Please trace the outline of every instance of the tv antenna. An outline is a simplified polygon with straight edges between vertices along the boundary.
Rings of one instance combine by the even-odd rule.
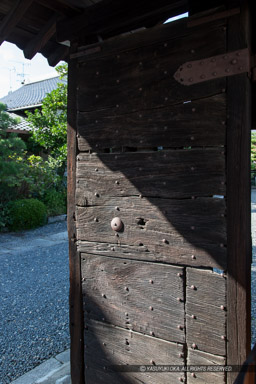
[[[20,80],[15,80],[18,81],[22,84],[25,84],[27,78],[28,81],[30,79],[27,76],[31,75],[29,73],[25,73],[25,68],[27,68],[31,66],[31,64],[29,63],[25,63],[21,61],[11,61],[21,65],[21,71],[19,72],[17,72],[16,76],[20,78]]]

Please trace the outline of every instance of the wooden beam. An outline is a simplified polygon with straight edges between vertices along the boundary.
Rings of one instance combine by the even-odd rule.
[[[57,0],[53,2],[52,0],[36,0],[36,4],[37,3],[45,7],[54,11],[55,12],[65,16],[70,17],[74,16],[80,13],[82,11],[81,10],[75,7],[71,7]]]
[[[130,30],[129,26],[135,27],[144,25],[150,19],[154,18],[154,20],[159,19],[159,20],[163,17],[163,13],[169,16],[175,10],[177,10],[177,14],[187,9],[187,0],[178,0],[170,4],[170,1],[166,0],[152,1],[140,1],[140,2],[133,0],[130,1],[126,0],[122,2],[122,7],[120,7],[120,1],[114,0],[115,1],[105,0],[85,10],[82,14],[59,23],[57,23],[57,40],[62,41],[69,40],[78,36],[78,35],[83,29],[83,36],[89,36],[101,32],[118,29],[125,21],[126,31]]]
[[[60,60],[65,60],[69,52],[69,47],[62,45],[60,45],[53,53],[49,55],[47,59],[50,66],[54,66],[58,64]]]
[[[47,43],[54,34],[55,34],[56,30],[56,22],[57,18],[55,14],[48,22],[39,32],[32,40],[30,40],[23,50],[25,58],[30,59],[32,59]]]
[[[18,0],[15,5],[5,17],[3,21],[0,25],[0,45],[1,45],[11,32],[13,28],[17,25],[30,6],[32,4],[33,0]]]

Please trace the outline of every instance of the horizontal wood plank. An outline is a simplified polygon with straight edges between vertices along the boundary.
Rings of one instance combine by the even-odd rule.
[[[174,79],[173,75],[180,66],[186,62],[206,58],[226,52],[226,32],[221,22],[203,28],[178,39],[154,44],[118,54],[111,55],[82,62],[78,71],[78,111],[94,111],[109,108],[115,108],[118,113],[123,113],[166,106],[185,101],[192,100],[220,93],[225,89],[226,82],[225,78],[185,87]]]
[[[133,330],[150,335],[153,331],[154,336],[163,339],[182,343],[185,341],[184,324],[184,298],[183,275],[183,268],[150,263],[127,260],[101,256],[96,256],[81,254],[82,277],[83,281],[82,286],[85,318],[93,319],[100,321],[104,318],[106,322],[124,328]]]
[[[122,115],[115,109],[111,110],[104,110],[89,112],[82,112],[78,113],[78,147],[80,151],[84,151],[92,149],[110,148],[126,146],[143,148],[160,146],[167,147],[202,146],[224,146],[226,138],[225,119],[226,121],[226,94],[221,94],[212,97],[167,107],[140,111]]]
[[[225,356],[226,354],[226,278],[220,274],[214,272],[192,268],[187,268],[186,312],[186,334],[188,346],[199,350],[218,355]]]
[[[225,156],[223,148],[207,148],[203,149],[171,150],[140,153],[136,152],[132,153],[100,154],[79,154],[77,164],[77,187],[84,191],[84,196],[87,200],[89,205],[94,205],[95,199],[101,200],[106,196],[118,197],[119,196],[136,196],[174,198],[182,198],[194,196],[202,196],[225,195]]]
[[[213,365],[223,366],[227,363],[225,357],[217,356],[200,351],[188,348],[187,364],[193,366],[209,366],[209,369],[214,369]],[[191,372],[187,374],[187,383],[190,384],[225,384],[225,372],[195,372],[193,375]]]
[[[121,372],[110,372],[108,367],[112,365],[129,365],[143,365],[162,365],[167,364],[180,365],[184,365],[183,349],[182,345],[165,341],[152,337],[91,320],[88,325],[84,333],[85,347],[85,382],[88,384],[104,384],[108,383],[115,384],[133,384],[137,383],[146,384],[155,384],[157,379],[157,384],[174,384],[178,382],[180,377],[184,381],[184,373],[167,373]]]
[[[150,199],[135,197],[107,198],[104,205],[89,207],[78,207],[76,212],[78,245],[79,250],[93,254],[144,260],[161,261],[169,263],[198,266],[210,266],[225,269],[226,265],[225,249],[226,239],[225,199],[204,198],[179,200],[159,199]],[[112,219],[116,216],[120,217],[124,226],[118,237],[110,225]]]

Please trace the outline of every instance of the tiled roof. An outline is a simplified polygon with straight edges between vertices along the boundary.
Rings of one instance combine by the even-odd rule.
[[[24,131],[24,133],[31,131],[32,129],[27,120],[20,116],[14,113],[9,113],[8,111],[8,113],[11,117],[19,120],[19,123],[16,125],[11,126],[7,131],[13,131],[11,132],[20,131]]]
[[[42,101],[48,93],[57,88],[57,84],[61,81],[58,76],[56,77],[23,85],[22,87],[15,91],[10,93],[6,96],[0,99],[0,102],[7,105],[7,110],[10,111],[25,110],[34,107],[42,105]]]

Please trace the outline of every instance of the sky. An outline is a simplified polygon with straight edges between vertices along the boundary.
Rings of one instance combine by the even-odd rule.
[[[22,86],[22,81],[25,80],[25,83],[32,82],[56,76],[57,74],[54,68],[49,66],[47,60],[40,54],[36,54],[34,58],[30,60],[25,59],[22,51],[17,47],[13,44],[5,42],[0,46],[0,98],[8,94],[9,91],[14,91]]]

